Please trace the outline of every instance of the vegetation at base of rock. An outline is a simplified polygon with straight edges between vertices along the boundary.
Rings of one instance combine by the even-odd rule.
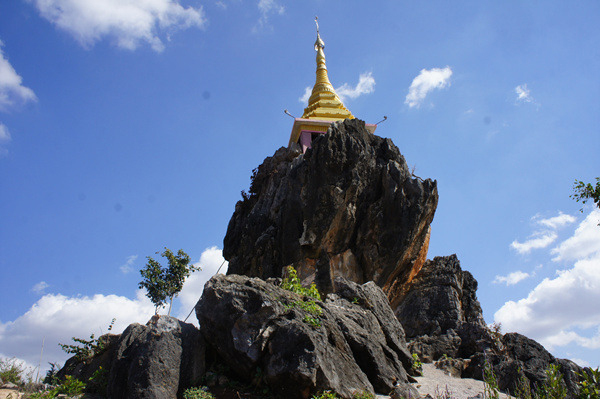
[[[198,266],[190,265],[190,257],[180,248],[176,255],[169,249],[165,247],[164,251],[160,254],[168,260],[168,267],[163,268],[159,262],[148,256],[148,261],[145,268],[139,271],[143,279],[139,284],[139,288],[145,288],[147,291],[146,295],[152,302],[155,306],[155,314],[158,314],[158,309],[169,302],[168,316],[170,312],[173,299],[181,291],[184,282],[191,272],[202,269]]]
[[[518,372],[520,376],[518,380],[517,385],[515,392],[515,396],[520,399],[532,399],[532,395],[530,382],[523,372],[521,367],[519,367]]]
[[[28,371],[23,362],[13,357],[14,358],[0,358],[0,380],[5,383],[12,383],[16,385],[20,385],[24,384],[26,379],[30,379],[31,375],[27,375]]]
[[[422,363],[417,353],[412,353],[413,362],[412,367],[412,369],[420,375],[422,375]]]
[[[94,334],[91,334],[89,340],[81,338],[72,337],[72,339],[75,343],[75,345],[62,344],[58,344],[66,353],[74,355],[78,361],[85,362],[94,357],[102,353],[106,347],[106,336],[101,336],[96,339]],[[116,319],[113,318],[108,328],[109,333],[111,331]]]
[[[193,387],[195,388],[190,388],[186,390],[183,394],[183,398],[186,399],[214,399],[215,397],[214,395],[209,392],[207,387]]]
[[[583,372],[577,374],[580,380],[579,384],[579,399],[600,399],[600,366],[594,370],[590,368],[582,371]]]
[[[486,360],[483,371],[484,387],[484,398],[489,399],[499,399],[500,395],[499,394],[499,389],[497,379],[494,373],[493,366]]]
[[[600,177],[596,177],[596,185],[594,186],[590,183],[585,183],[579,180],[575,180],[573,187],[574,193],[570,197],[578,202],[585,204],[591,199],[596,205],[600,209]],[[583,207],[580,211],[583,212]]]
[[[310,398],[313,399],[337,399],[340,397],[333,391],[327,390],[322,392],[318,395],[314,395]]]
[[[49,362],[50,368],[46,373],[46,375],[43,381],[44,384],[55,385],[57,385],[59,382],[57,375],[58,372],[61,368],[60,364],[55,362]]]
[[[294,301],[287,305],[286,304],[286,309],[297,308],[309,313],[304,316],[303,321],[315,328],[321,327],[321,323],[319,318],[323,313],[321,306],[314,300],[321,300],[321,296],[315,284],[313,283],[308,287],[302,286],[298,277],[297,272],[293,267],[289,266],[287,269],[287,276],[282,280],[281,287],[284,289],[295,293],[304,296],[306,300],[302,300]]]
[[[539,387],[536,393],[537,399],[563,399],[567,397],[567,392],[562,373],[561,374],[559,366],[555,364],[550,364],[546,370],[546,379],[544,383]]]
[[[104,369],[101,365],[92,375],[89,379],[85,389],[85,392],[102,394],[106,393],[108,382],[109,373],[107,369]]]
[[[352,399],[374,399],[375,397],[375,395],[365,390],[361,391],[359,391],[354,393],[352,397]]]

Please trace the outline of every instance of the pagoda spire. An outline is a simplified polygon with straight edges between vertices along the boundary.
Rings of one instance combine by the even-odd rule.
[[[318,21],[318,17],[315,17],[317,36],[314,48],[317,53],[316,58],[316,81],[309,99],[308,105],[305,109],[302,118],[309,119],[316,119],[334,121],[348,118],[353,119],[354,117],[348,109],[346,108],[329,81],[324,50],[325,44],[320,35]]]

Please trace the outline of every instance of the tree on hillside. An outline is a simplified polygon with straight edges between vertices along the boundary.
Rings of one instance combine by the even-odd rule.
[[[595,188],[591,183],[587,183],[587,184],[580,180],[576,180],[573,187],[574,193],[570,197],[574,199],[578,202],[582,202],[582,204],[586,204],[589,199],[593,200],[597,207],[600,208],[600,177],[596,177],[596,183]],[[583,213],[583,208],[581,210]]]
[[[175,255],[170,249],[166,248],[160,255],[168,260],[168,267],[163,268],[159,262],[148,256],[148,261],[145,268],[139,271],[144,279],[139,283],[139,288],[145,288],[147,291],[146,296],[148,296],[155,306],[155,314],[158,314],[158,309],[169,301],[169,305],[168,316],[170,313],[173,299],[182,290],[185,279],[194,271],[202,269],[198,266],[190,265],[190,258],[181,248]]]

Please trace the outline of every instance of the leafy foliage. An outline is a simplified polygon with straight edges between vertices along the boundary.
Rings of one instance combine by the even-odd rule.
[[[338,399],[339,397],[334,391],[326,390],[327,391],[323,391],[321,394],[312,396],[312,398],[310,399]]]
[[[596,177],[596,185],[594,186],[590,183],[585,183],[579,180],[575,180],[573,187],[574,193],[570,197],[578,202],[585,204],[591,199],[596,205],[600,209],[600,177]],[[580,210],[583,212],[583,209]]]
[[[515,394],[517,398],[522,399],[533,399],[530,382],[529,380],[522,371],[522,370],[519,366],[519,372],[520,376],[517,383]]]
[[[354,392],[352,396],[352,399],[375,399],[375,395],[370,392],[366,390],[361,391],[355,392]]]
[[[166,248],[160,255],[168,260],[168,267],[163,268],[160,263],[151,257],[147,257],[148,261],[145,268],[139,272],[143,278],[138,287],[147,289],[147,295],[155,306],[155,314],[158,314],[158,309],[164,305],[169,301],[169,308],[168,315],[170,312],[173,298],[182,290],[184,281],[193,271],[200,270],[199,266],[190,265],[190,258],[181,248],[175,255],[170,249]]]
[[[538,390],[536,393],[539,399],[562,399],[566,398],[567,394],[566,390],[566,386],[563,380],[563,377],[559,370],[559,366],[555,364],[550,364],[546,370],[546,379],[544,383]]]
[[[287,276],[282,280],[281,287],[286,290],[302,295],[304,300],[295,301],[288,305],[287,306],[288,309],[297,308],[302,310],[307,313],[302,320],[316,329],[322,325],[319,317],[323,314],[323,310],[316,300],[321,300],[320,293],[313,282],[308,288],[303,286],[302,285],[294,268],[290,266],[287,269]]]
[[[25,366],[23,362],[15,358],[0,358],[0,380],[6,383],[8,382],[12,383],[16,385],[20,385],[24,383],[25,375],[27,371]]]
[[[109,374],[108,370],[100,366],[92,375],[88,380],[86,387],[86,392],[102,394],[105,394],[107,389],[108,383]]]
[[[413,361],[412,367],[413,371],[417,372],[418,374],[422,374],[422,363],[417,353],[413,353],[412,355]]]
[[[580,379],[579,386],[579,399],[600,399],[600,368],[596,368],[595,370],[590,368],[590,369],[583,370],[582,374],[577,374]]]
[[[106,344],[107,336],[102,336],[95,338],[95,334],[91,334],[89,340],[73,337],[72,338],[76,345],[58,344],[66,353],[73,354],[79,362],[85,362],[97,355],[101,354],[106,348]],[[116,319],[113,318],[108,328],[109,333],[111,331]]]
[[[46,375],[44,379],[43,378],[43,383],[51,385],[57,385],[59,381],[57,376],[57,372],[59,371],[61,367],[59,363],[49,362],[50,368],[46,373]]]
[[[486,359],[483,372],[484,382],[484,398],[489,399],[499,399],[500,395],[498,386],[497,379],[494,373],[493,367]]]
[[[207,387],[194,387],[186,390],[183,394],[183,398],[186,399],[214,399],[215,397],[214,395],[209,392]]]

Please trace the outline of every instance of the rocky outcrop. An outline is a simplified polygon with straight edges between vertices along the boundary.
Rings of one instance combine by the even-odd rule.
[[[488,348],[497,348],[498,344],[496,337],[489,331],[483,318],[481,307],[476,296],[477,282],[468,271],[463,271],[455,254],[427,261],[417,276],[404,289],[399,306],[395,310],[397,316],[404,327],[408,339],[412,340],[410,347],[426,361],[436,360],[444,354],[451,357],[468,358],[476,353],[481,353]]]
[[[463,373],[463,377],[482,379],[482,371],[486,360],[491,364],[498,379],[499,388],[506,392],[517,392],[519,381],[524,375],[529,381],[530,387],[534,390],[542,386],[547,377],[546,371],[550,365],[557,365],[562,376],[568,393],[568,397],[572,398],[577,396],[577,377],[574,373],[581,373],[582,369],[573,362],[565,359],[557,359],[548,352],[541,344],[518,333],[508,333],[501,337],[505,349],[498,353],[490,352],[485,354],[479,353],[473,356]]]
[[[330,294],[324,300],[314,302],[260,279],[236,275],[216,275],[206,284],[201,298],[196,307],[196,314],[208,346],[239,378],[248,380],[262,370],[264,380],[276,397],[307,398],[318,391],[329,389],[348,399],[356,391],[364,391],[388,393],[393,389],[395,380],[409,390],[407,370],[411,370],[412,359],[406,348],[402,327],[394,316],[383,291],[373,283],[361,285],[340,279],[335,280],[337,294]]]
[[[228,273],[262,278],[281,277],[283,266],[293,265],[305,282],[314,281],[322,292],[332,292],[334,279],[338,276],[360,283],[373,281],[385,290],[394,307],[398,302],[395,292],[416,274],[424,262],[428,247],[429,227],[434,215],[438,199],[436,182],[415,177],[410,173],[404,158],[392,141],[368,133],[363,122],[359,120],[346,120],[331,124],[327,134],[318,136],[304,155],[295,149],[280,148],[255,171],[249,193],[244,200],[238,202],[229,224],[224,242],[223,255],[229,262]]]
[[[155,399],[164,398],[174,398],[181,395],[186,388],[199,384],[204,371],[204,342],[198,329],[191,324],[184,323],[174,318],[167,316],[155,316],[144,326],[136,323],[129,326],[122,334],[117,345],[111,367],[108,383],[107,396],[114,399],[123,398]]]

